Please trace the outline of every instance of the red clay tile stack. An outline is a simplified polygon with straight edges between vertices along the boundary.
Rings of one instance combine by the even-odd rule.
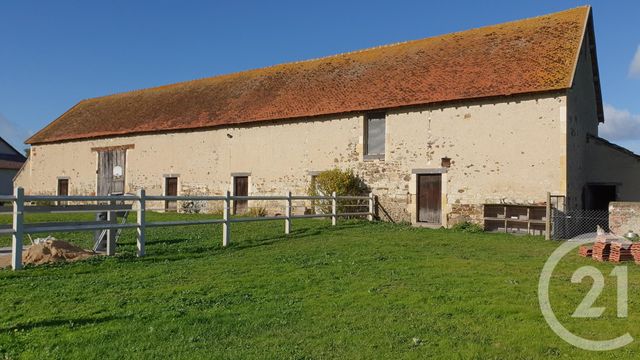
[[[579,255],[583,257],[591,257],[593,252],[591,247],[583,245],[584,246],[580,246],[579,251]]]
[[[622,242],[613,242],[611,245],[611,249],[609,257],[609,261],[617,263],[624,261],[630,261],[635,259],[631,252],[631,244]]]
[[[598,261],[608,261],[611,250],[611,243],[598,241],[594,245],[592,249],[592,258]]]
[[[636,264],[640,264],[640,242],[636,243],[633,243],[630,248],[630,251],[634,259]]]

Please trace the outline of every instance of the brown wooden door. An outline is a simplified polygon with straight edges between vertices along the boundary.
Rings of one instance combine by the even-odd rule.
[[[61,196],[68,196],[69,194],[69,180],[67,179],[58,179],[58,195]],[[61,201],[57,203],[59,204],[57,205],[67,205],[67,201]]]
[[[125,176],[126,150],[120,149],[121,150],[101,151],[98,154],[98,195],[100,196],[112,194],[123,194],[125,187]]]
[[[178,196],[178,181],[177,177],[166,177],[165,180],[165,196]],[[177,211],[177,201],[165,201],[165,210],[170,211]]]
[[[58,195],[63,196],[68,196],[69,194],[69,180],[67,179],[58,179]]]
[[[418,175],[418,221],[433,224],[441,224],[441,184],[442,178],[441,174],[430,174],[428,175]]]
[[[234,178],[234,196],[248,196],[248,176],[238,176]],[[234,214],[240,214],[245,213],[248,209],[248,200],[235,200],[233,207]]]

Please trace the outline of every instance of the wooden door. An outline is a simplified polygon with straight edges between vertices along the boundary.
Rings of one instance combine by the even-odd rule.
[[[126,155],[126,150],[122,149],[117,150],[103,151],[98,152],[98,196],[113,194],[124,194],[125,185]]]
[[[178,196],[178,181],[177,177],[166,177],[165,180],[165,196]],[[165,210],[170,211],[177,211],[177,201],[165,201]]]
[[[234,196],[248,196],[248,176],[238,176],[234,178]],[[248,209],[248,200],[234,200],[233,210],[234,214],[240,214],[245,213]]]
[[[69,180],[67,179],[58,179],[57,194],[60,196],[68,196],[69,194]],[[62,205],[67,205],[67,201],[60,201],[59,200],[58,205],[64,206]]]
[[[442,178],[441,174],[429,174],[427,175],[418,175],[418,221],[433,224],[441,224],[441,184]]]
[[[58,195],[63,196],[68,196],[69,194],[69,180],[67,179],[58,179]]]

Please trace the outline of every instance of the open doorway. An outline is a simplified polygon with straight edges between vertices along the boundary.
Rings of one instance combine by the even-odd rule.
[[[617,189],[616,185],[606,184],[587,184],[584,189],[583,194],[583,206],[585,210],[608,210],[609,203],[617,200]]]

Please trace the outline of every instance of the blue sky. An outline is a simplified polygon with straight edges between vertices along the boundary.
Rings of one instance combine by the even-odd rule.
[[[553,0],[543,1],[374,1],[230,1],[225,3],[210,1],[61,1],[0,1],[0,135],[21,149],[27,136],[40,129],[82,99],[292,61],[318,57],[389,43],[420,38],[548,13],[587,4],[594,6],[597,46],[606,114],[606,126],[601,135],[640,153],[640,32],[638,28],[640,0],[590,2]]]

